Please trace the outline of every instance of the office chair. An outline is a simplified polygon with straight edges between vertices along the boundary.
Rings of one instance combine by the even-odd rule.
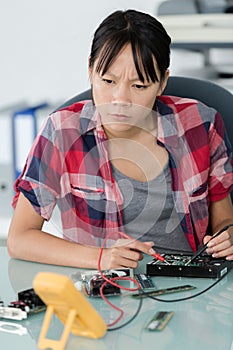
[[[195,78],[187,77],[171,76],[168,80],[167,86],[163,93],[165,95],[170,95],[191,98],[198,100],[210,107],[212,107],[218,111],[221,115],[223,119],[228,135],[231,144],[233,147],[233,115],[232,111],[233,101],[233,94],[229,91],[217,84],[210,81]]]

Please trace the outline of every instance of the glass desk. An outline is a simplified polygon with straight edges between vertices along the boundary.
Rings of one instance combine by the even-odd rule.
[[[160,302],[147,298],[143,299],[142,309],[137,317],[128,325],[116,331],[107,332],[104,338],[96,340],[77,336],[71,334],[65,350],[85,350],[89,349],[98,350],[109,350],[126,349],[141,350],[146,349],[171,350],[233,350],[233,268],[218,284],[208,291],[201,295],[189,300],[177,302]],[[6,306],[12,301],[17,300],[17,292],[31,288],[34,277],[39,271],[46,271],[64,274],[70,277],[77,273],[78,269],[55,266],[10,259],[7,253],[6,247],[0,247],[0,258],[1,262],[0,275],[1,280],[0,287],[0,298]],[[44,312],[29,316],[26,320],[16,321],[1,319],[0,321],[17,323],[23,326],[26,334],[20,335],[0,331],[0,339],[1,349],[18,350],[28,350],[37,349],[37,342],[44,316]],[[207,278],[152,277],[158,289],[188,284],[195,285],[197,289],[180,293],[171,294],[159,298],[168,299],[176,299],[198,293],[213,283],[215,279]],[[145,325],[157,311],[174,311],[174,315],[165,328],[159,332],[152,332],[145,330]],[[124,309],[125,315],[122,323],[126,322],[135,312],[139,302],[130,296],[121,296],[110,299]],[[118,313],[109,306],[100,298],[88,299],[107,323],[117,317]],[[58,319],[53,317],[48,335],[52,339],[59,339],[63,330],[63,326]],[[145,260],[140,267],[138,272],[145,272]]]

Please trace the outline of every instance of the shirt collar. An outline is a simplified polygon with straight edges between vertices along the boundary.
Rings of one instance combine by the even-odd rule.
[[[94,129],[100,129],[102,130],[101,122],[99,113],[97,111],[95,106],[92,101],[88,101],[84,106],[81,112],[80,119],[80,131],[81,135],[83,135]]]
[[[165,145],[167,149],[178,148],[179,146],[179,140],[178,135],[177,124],[173,109],[165,103],[162,101],[162,97],[158,97],[156,101],[156,107],[158,122],[158,141]]]

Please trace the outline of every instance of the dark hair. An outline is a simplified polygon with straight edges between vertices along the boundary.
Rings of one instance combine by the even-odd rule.
[[[99,59],[96,69],[102,75],[104,75],[119,53],[127,44],[131,44],[135,66],[140,80],[144,83],[144,75],[149,82],[149,78],[152,82],[159,81],[154,65],[154,59],[156,60],[162,82],[165,77],[166,71],[170,63],[170,47],[171,39],[160,22],[150,15],[145,13],[134,10],[128,10],[126,11],[117,11],[109,15],[99,26],[95,32],[94,37],[92,42],[89,66],[93,67],[95,60]]]

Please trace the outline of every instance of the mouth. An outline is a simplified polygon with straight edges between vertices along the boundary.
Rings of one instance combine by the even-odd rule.
[[[126,115],[122,114],[111,113],[110,115],[109,113],[110,118],[117,121],[128,121],[132,118]]]

